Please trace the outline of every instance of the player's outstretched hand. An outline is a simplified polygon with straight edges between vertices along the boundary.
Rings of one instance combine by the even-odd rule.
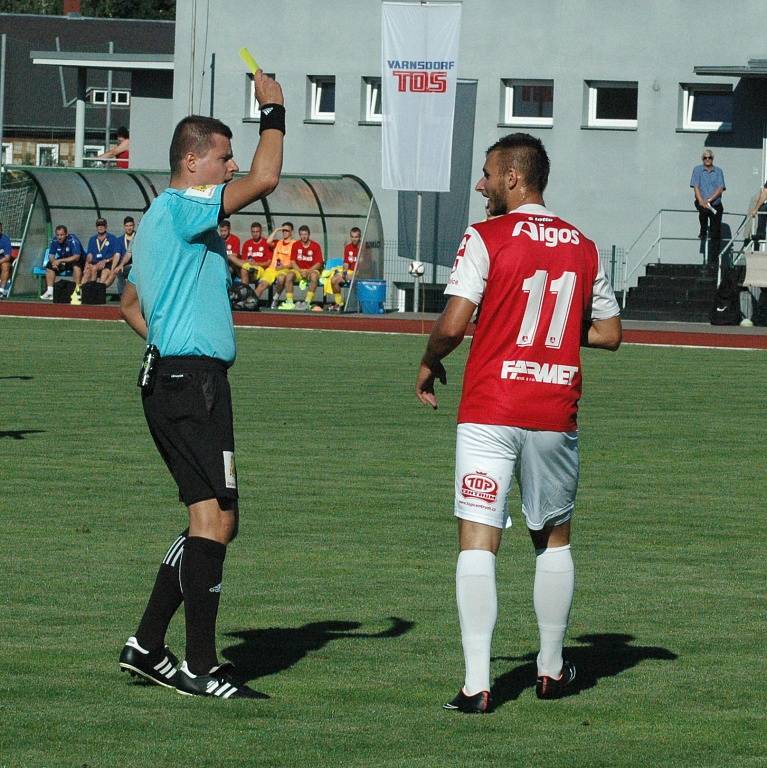
[[[253,77],[256,97],[260,105],[271,104],[284,104],[284,98],[281,86],[277,81],[264,73],[260,68]]]
[[[435,380],[438,379],[443,385],[447,385],[447,378],[445,369],[441,362],[436,362],[431,368],[422,361],[419,367],[416,384],[416,395],[423,404],[431,406],[433,409],[437,409],[438,405],[434,389]]]

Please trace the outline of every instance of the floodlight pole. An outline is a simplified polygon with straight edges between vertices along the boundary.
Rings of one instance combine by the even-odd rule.
[[[416,220],[416,231],[415,254],[415,261],[420,263],[421,239],[422,198],[422,192],[417,191]],[[413,312],[418,314],[419,308],[419,277],[414,274],[414,289]]]
[[[75,148],[74,166],[82,169],[83,163],[85,128],[85,104],[87,77],[87,70],[83,67],[77,67],[77,74],[76,116],[75,133]]]
[[[5,78],[6,56],[6,33],[0,34],[0,188],[2,185],[2,174],[4,154],[2,146],[4,119]]]
[[[112,69],[109,69],[107,75],[107,91],[106,104],[105,127],[105,151],[109,149],[109,147],[111,136],[111,102],[112,96],[113,74]],[[114,43],[110,40],[109,47],[109,53],[114,54]]]

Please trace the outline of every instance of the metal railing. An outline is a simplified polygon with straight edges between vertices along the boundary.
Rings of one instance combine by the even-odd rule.
[[[700,266],[705,266],[708,261],[709,238],[702,240],[698,237],[679,234],[679,216],[675,222],[671,215],[682,214],[688,222],[690,214],[697,216],[697,211],[689,209],[663,209],[658,210],[625,252],[625,258],[620,285],[623,306],[625,307],[627,293],[639,269],[652,261],[656,263],[664,263],[663,245],[673,243],[696,243],[699,247],[698,254]],[[722,227],[728,226],[729,234],[721,238],[719,256],[720,272],[722,263],[736,264],[743,255],[746,249],[747,241],[736,253],[735,244],[738,239],[745,238],[745,228],[751,217],[745,213],[725,212],[723,216]],[[730,219],[735,226],[730,226],[725,219]],[[695,263],[695,260],[687,259],[684,263]],[[689,231],[687,222],[684,229]]]

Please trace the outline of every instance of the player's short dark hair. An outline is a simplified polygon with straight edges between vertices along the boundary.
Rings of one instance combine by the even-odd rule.
[[[231,224],[230,220],[226,219],[223,219],[219,224],[220,227],[224,227],[224,226],[231,229]]]
[[[116,137],[121,138],[129,139],[129,129],[125,126],[119,126],[116,131]]]
[[[294,227],[293,223],[289,221],[286,221],[282,223],[281,227],[289,227],[292,229],[290,230],[294,229]]]
[[[55,227],[55,231],[63,230],[65,232],[63,233],[68,233],[68,227],[62,224],[60,224]]]
[[[310,228],[306,225],[301,225],[299,228],[299,233],[303,231],[305,231],[310,234]]]
[[[251,228],[256,227],[263,229],[263,228],[260,222],[256,221],[253,221],[250,226]]]
[[[360,228],[355,226],[351,228],[350,233],[351,234],[356,232],[361,234],[361,230]]]
[[[175,173],[181,169],[181,164],[185,155],[190,152],[202,155],[210,148],[211,136],[218,134],[230,139],[232,138],[232,132],[230,128],[218,119],[197,115],[191,115],[181,120],[175,128],[171,142],[169,153],[169,158],[171,173]]]
[[[123,220],[123,224],[132,223],[136,224],[135,223],[135,219],[131,216],[125,216]]]
[[[550,167],[549,159],[543,144],[538,138],[526,133],[515,133],[504,136],[488,148],[487,155],[493,152],[501,152],[501,168],[503,173],[512,168],[521,174],[529,185],[542,194],[547,186]]]

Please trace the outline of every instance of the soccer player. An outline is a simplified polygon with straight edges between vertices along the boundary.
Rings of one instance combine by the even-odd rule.
[[[119,667],[189,696],[212,696],[217,699],[265,697],[233,679],[230,665],[218,665],[215,632],[226,549],[237,533],[239,515],[231,398],[226,372],[235,360],[235,337],[228,293],[231,282],[224,245],[215,228],[227,216],[268,195],[278,184],[282,161],[285,115],[281,85],[260,71],[254,76],[255,94],[261,107],[260,137],[248,174],[233,181],[237,167],[231,151],[231,130],[217,119],[193,115],[182,119],[175,129],[170,148],[171,186],[158,196],[142,219],[133,247],[133,266],[120,304],[125,321],[149,343],[147,361],[156,347],[160,357],[141,394],[149,430],[179,489],[179,496],[188,509],[189,525],[174,541],[160,566],[151,596],[135,635],[129,638],[120,655]],[[167,626],[182,601],[186,612],[186,658],[182,665],[164,643]]]
[[[279,297],[283,290],[291,262],[292,245],[297,241],[293,238],[294,225],[290,222],[284,222],[281,226],[273,231],[267,239],[267,243],[272,252],[272,260],[261,277],[255,290],[256,297],[260,299],[262,295],[270,286],[274,285],[271,309],[276,309],[279,304]]]
[[[303,224],[299,229],[299,240],[293,244],[291,252],[291,268],[286,277],[285,289],[286,293],[286,299],[280,307],[281,310],[309,309],[313,300],[324,264],[322,249],[319,243],[310,239],[310,228]],[[308,283],[305,300],[296,304],[294,303],[293,287],[295,279]]]
[[[251,238],[243,243],[239,262],[233,260],[236,266],[240,266],[240,276],[242,284],[249,285],[252,274],[256,284],[272,260],[272,253],[262,233],[262,224],[254,221],[250,226]]]
[[[95,281],[111,285],[112,272],[121,259],[120,243],[117,237],[107,231],[107,219],[99,218],[96,222],[96,234],[90,238],[86,255],[86,260],[83,278],[83,283]]]
[[[218,228],[219,234],[224,242],[226,249],[227,259],[230,264],[235,267],[239,266],[240,248],[240,239],[231,232],[231,222],[225,219],[221,221]]]
[[[72,297],[72,303],[80,304],[80,286],[82,281],[84,253],[82,244],[74,234],[69,234],[66,225],[58,225],[55,229],[55,236],[49,245],[45,256],[46,276],[46,290],[39,298],[43,300],[53,300],[53,288],[56,277],[62,273],[72,269],[75,284],[75,291]]]
[[[343,251],[343,267],[332,275],[331,280],[331,287],[335,302],[329,309],[339,311],[343,309],[344,301],[342,288],[350,282],[352,278],[357,265],[361,235],[361,230],[357,227],[353,227],[350,231],[350,242],[345,245]]]
[[[522,133],[507,135],[488,149],[482,175],[475,188],[487,199],[488,220],[469,227],[463,236],[446,290],[450,298],[431,335],[417,375],[416,393],[421,402],[436,408],[435,379],[447,383],[442,359],[460,344],[477,306],[481,308],[467,364],[458,416],[455,476],[455,515],[458,519],[459,554],[456,572],[456,594],[465,664],[464,684],[446,708],[468,713],[486,713],[490,707],[490,647],[497,614],[495,563],[503,529],[511,524],[506,505],[512,478],[516,477],[522,496],[522,512],[537,556],[533,596],[540,637],[536,692],[541,699],[558,698],[575,677],[574,665],[561,657],[574,588],[574,570],[570,547],[570,523],[576,495],[579,468],[576,414],[581,392],[580,345],[617,350],[622,335],[618,303],[599,263],[597,247],[581,231],[544,207],[543,193],[549,175],[549,160],[540,140]]]
[[[8,294],[11,269],[13,262],[13,253],[12,244],[10,238],[3,233],[3,225],[0,221],[0,298],[6,298]]]
[[[111,275],[106,285],[109,286],[116,280],[118,281],[118,294],[121,295],[124,289],[126,276],[130,270],[132,263],[132,245],[135,234],[135,219],[131,216],[125,216],[123,223],[123,233],[118,239],[119,249],[122,255],[116,262],[111,272]]]

